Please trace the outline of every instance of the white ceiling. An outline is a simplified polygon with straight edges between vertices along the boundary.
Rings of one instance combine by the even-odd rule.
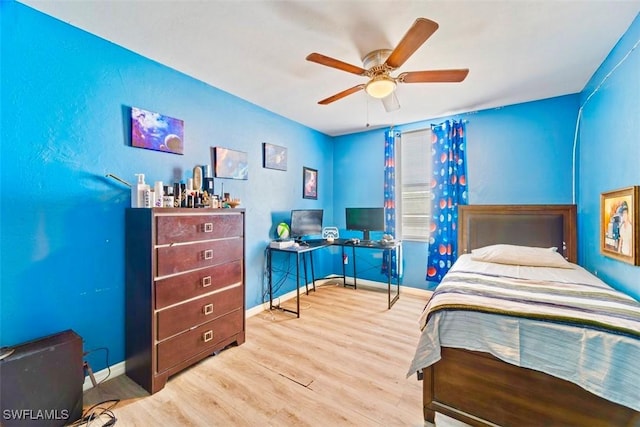
[[[442,0],[438,1],[372,0],[293,1],[257,0],[164,1],[120,0],[20,0],[25,4],[283,116],[330,135],[340,135],[374,128],[423,120],[579,92],[640,11],[640,0],[536,0]],[[366,78],[306,61],[308,53],[317,52],[359,66],[364,55],[375,49],[395,47],[417,17],[425,17],[437,22],[441,27],[397,72],[449,68],[470,68],[469,76],[463,83],[398,85],[397,93],[401,109],[387,114],[379,101],[369,97],[362,91],[325,106],[316,104],[319,100],[366,81]]]

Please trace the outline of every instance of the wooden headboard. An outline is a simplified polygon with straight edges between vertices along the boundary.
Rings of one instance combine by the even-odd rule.
[[[559,252],[570,262],[577,263],[576,212],[576,205],[464,205],[458,207],[458,254],[470,253],[472,249],[495,244],[507,244],[542,247],[557,247]]]

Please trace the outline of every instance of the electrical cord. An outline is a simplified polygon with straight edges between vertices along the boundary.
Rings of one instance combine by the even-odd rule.
[[[577,171],[577,156],[578,140],[580,125],[584,108],[590,100],[600,89],[604,84],[613,74],[627,59],[631,54],[640,44],[640,40],[637,40],[631,48],[623,57],[603,78],[590,94],[586,98],[585,100],[579,108],[576,120],[575,130],[572,151],[572,200],[574,204],[576,203],[577,181],[576,177]]]
[[[83,357],[88,355],[96,351],[105,351],[105,358],[107,369],[108,371],[106,376],[99,382],[95,385],[97,386],[103,383],[110,377],[111,373],[111,371],[109,361],[109,349],[106,347],[100,347],[84,352]]]
[[[277,294],[280,289],[287,279],[292,273],[291,257],[287,256],[280,264],[277,268],[273,266],[273,256],[272,259],[272,281],[275,274],[273,273],[282,273],[276,282],[272,282],[272,293],[273,295]],[[267,299],[269,294],[268,277],[269,273],[267,263],[267,252],[270,248],[265,248],[265,254],[264,259],[265,259],[263,271],[263,291],[262,300],[264,303]]]
[[[83,412],[83,416],[78,420],[68,426],[75,427],[85,426],[88,427],[107,427],[115,425],[117,421],[113,410],[120,401],[120,399],[109,399],[95,404],[85,411]],[[105,422],[101,424],[96,423],[104,418],[106,418]],[[112,403],[105,407],[100,406],[108,403]]]
[[[294,275],[293,270],[294,265],[292,263],[291,256],[286,256],[278,266],[274,267],[273,262],[273,256],[271,260],[272,264],[271,268],[272,286],[272,295],[277,295],[280,289],[290,276]],[[269,289],[268,278],[269,272],[267,260],[269,248],[267,247],[264,252],[263,277],[262,278],[263,290],[262,301],[264,302],[268,299]],[[305,303],[300,306],[301,311],[311,308],[311,303]],[[273,282],[273,277],[277,275],[279,277],[276,282]],[[279,301],[280,297],[274,296],[274,299]],[[275,319],[273,315],[270,315],[271,320]],[[279,302],[277,306],[281,305]]]

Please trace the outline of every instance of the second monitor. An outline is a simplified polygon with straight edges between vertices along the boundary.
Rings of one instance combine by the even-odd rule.
[[[363,232],[363,240],[368,241],[370,240],[370,231],[376,231],[385,232],[385,221],[384,208],[346,208],[346,226],[347,230],[355,230]]]

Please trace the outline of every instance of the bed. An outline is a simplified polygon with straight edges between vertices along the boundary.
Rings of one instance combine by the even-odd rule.
[[[432,422],[437,412],[474,426],[640,426],[640,306],[637,301],[606,286],[597,278],[575,264],[567,268],[503,265],[492,271],[494,263],[477,261],[470,256],[472,250],[499,244],[555,249],[568,261],[576,263],[576,205],[471,205],[459,207],[458,240],[460,257],[431,298],[421,318],[423,331],[408,375],[420,373],[423,380],[423,407],[425,420]],[[565,292],[565,288],[575,291],[579,300],[584,293],[590,296],[583,301],[597,301],[590,295],[602,293],[616,301],[603,303],[607,309],[602,318],[576,313],[591,309],[565,304],[574,297],[546,295]],[[515,278],[516,288],[528,295],[540,293],[543,302],[532,304],[525,298],[512,296],[512,284],[505,277]],[[561,310],[543,298],[560,298]],[[487,291],[471,302],[463,301],[468,295]],[[501,305],[501,300],[517,300],[519,306]],[[490,294],[495,287],[500,290],[497,294]]]

